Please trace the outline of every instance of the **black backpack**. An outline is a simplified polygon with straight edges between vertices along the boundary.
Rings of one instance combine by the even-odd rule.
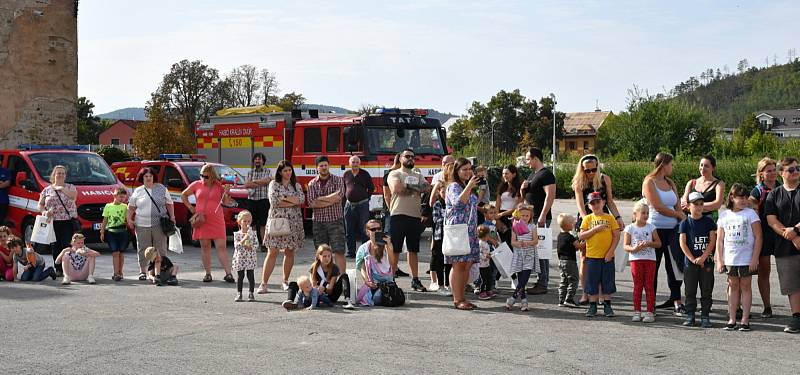
[[[379,289],[381,290],[382,298],[382,305],[385,307],[393,307],[400,306],[404,305],[405,301],[405,295],[402,289],[394,282],[389,282],[385,283],[379,283]]]

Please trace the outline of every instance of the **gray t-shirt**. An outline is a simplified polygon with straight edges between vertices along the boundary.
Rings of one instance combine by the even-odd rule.
[[[30,253],[35,259],[36,264],[33,266],[45,265],[45,259],[39,254],[32,250],[26,250],[21,251],[20,254],[13,253],[13,261],[18,263],[23,266],[27,266],[28,264],[27,253]]]

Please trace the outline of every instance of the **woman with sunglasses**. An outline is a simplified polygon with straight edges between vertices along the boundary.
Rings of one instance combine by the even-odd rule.
[[[592,213],[585,199],[591,192],[599,192],[605,204],[603,208],[603,212],[612,214],[616,220],[619,227],[624,229],[625,225],[615,202],[611,178],[601,172],[600,168],[599,159],[594,155],[588,154],[581,157],[576,167],[576,170],[572,180],[572,188],[575,195],[575,199],[578,210],[578,216],[576,227],[580,227],[582,218]],[[579,271],[581,285],[585,285],[586,276],[583,270],[583,266],[585,259],[585,255],[582,251],[580,254]],[[588,304],[588,297],[585,293],[581,298],[579,304],[584,305]]]
[[[267,286],[270,276],[274,269],[279,251],[283,253],[283,276],[282,289],[286,292],[289,288],[289,278],[294,264],[295,250],[303,248],[305,237],[302,213],[300,207],[306,200],[301,186],[297,181],[293,167],[288,160],[283,160],[277,166],[274,180],[270,182],[268,189],[268,197],[270,201],[270,209],[268,217],[272,219],[285,219],[289,222],[290,235],[278,235],[270,234],[268,228],[264,244],[268,251],[267,256],[264,261],[262,271],[262,281],[257,293],[264,294],[268,291]]]
[[[231,273],[231,265],[228,258],[226,243],[226,230],[223,205],[230,206],[234,204],[229,194],[230,186],[222,184],[221,180],[212,165],[206,164],[200,170],[201,179],[193,182],[182,192],[181,199],[192,215],[192,240],[199,240],[201,247],[201,257],[205,273],[203,282],[211,282],[211,252],[212,240],[216,248],[218,260],[225,270],[224,281],[233,283],[234,279]],[[193,195],[197,205],[192,206],[188,198]]]
[[[156,173],[150,168],[146,167],[139,170],[137,181],[142,184],[135,189],[129,197],[126,223],[136,236],[137,253],[140,271],[139,281],[147,281],[147,270],[149,263],[144,253],[148,247],[155,247],[161,256],[165,256],[168,245],[168,236],[164,233],[160,224],[161,217],[168,217],[175,223],[175,218],[173,201],[166,187],[157,181]]]

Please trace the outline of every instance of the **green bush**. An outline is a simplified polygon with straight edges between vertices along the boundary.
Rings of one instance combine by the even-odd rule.
[[[109,165],[113,164],[114,162],[118,162],[126,160],[131,157],[128,153],[121,149],[116,147],[106,145],[97,150],[97,154],[101,156]]]
[[[602,167],[602,172],[612,177],[614,196],[619,199],[634,200],[641,198],[641,185],[644,178],[652,169],[652,162],[606,162]],[[726,182],[726,189],[737,182],[752,188],[755,184],[753,176],[758,160],[750,159],[727,159],[718,161],[716,175]],[[674,161],[673,178],[678,187],[679,193],[682,194],[686,182],[699,176],[699,160],[697,161]],[[571,182],[575,169],[575,163],[560,163],[555,174],[557,182],[557,198],[573,198],[574,194],[571,188]],[[501,178],[502,168],[489,168],[489,181],[493,194]],[[521,178],[526,178],[530,172],[527,167],[519,168]]]

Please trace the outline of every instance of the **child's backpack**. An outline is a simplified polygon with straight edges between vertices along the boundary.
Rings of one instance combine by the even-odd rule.
[[[393,307],[400,306],[404,305],[405,301],[405,295],[402,289],[394,282],[389,282],[385,283],[379,283],[379,289],[381,290],[382,298],[382,305],[386,307]]]

